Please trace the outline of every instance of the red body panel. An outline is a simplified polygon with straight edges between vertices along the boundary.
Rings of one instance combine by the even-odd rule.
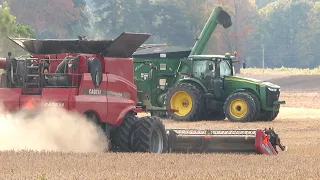
[[[133,74],[134,74],[133,60],[130,58],[106,58],[105,63],[105,72],[111,74],[121,77],[124,79],[128,80],[128,82],[134,83],[134,78]]]
[[[49,73],[55,73],[57,67],[63,60],[67,56],[71,56],[78,57],[78,64],[76,72],[73,72],[73,76],[68,70],[69,77],[73,78],[73,84],[80,88],[43,88],[41,95],[22,95],[22,88],[0,88],[0,99],[5,105],[5,109],[12,111],[22,108],[31,99],[34,104],[38,107],[49,106],[63,105],[63,108],[76,111],[82,113],[89,111],[93,112],[98,116],[101,121],[118,127],[122,122],[123,117],[130,111],[139,111],[135,106],[137,101],[137,89],[134,83],[133,63],[132,58],[103,58],[98,55],[86,54],[52,54],[48,55],[34,55],[35,58],[39,58],[41,60],[50,60]],[[92,81],[91,75],[88,71],[87,58],[96,57],[101,61],[103,75],[102,82],[98,88],[95,88]]]
[[[270,142],[269,140],[267,145],[266,146],[263,142],[264,138],[267,136],[262,129],[257,129],[256,133],[255,144],[255,148],[258,153],[263,154],[273,155],[277,155],[277,153]]]

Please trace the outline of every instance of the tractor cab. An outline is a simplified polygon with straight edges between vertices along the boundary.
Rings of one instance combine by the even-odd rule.
[[[223,84],[224,77],[234,76],[233,75],[234,73],[233,62],[235,62],[235,56],[231,56],[227,55],[226,56],[220,55],[192,55],[187,58],[191,61],[191,77],[195,78],[203,82],[204,86],[207,87],[208,91],[214,93],[218,97],[222,95],[221,88]]]
[[[189,60],[191,60],[192,64],[192,75],[197,78],[202,79],[210,78],[211,79],[216,78],[220,78],[226,76],[232,76],[234,72],[233,73],[233,68],[232,64],[234,61],[235,57],[233,56],[212,55],[192,55],[194,56],[189,56]]]

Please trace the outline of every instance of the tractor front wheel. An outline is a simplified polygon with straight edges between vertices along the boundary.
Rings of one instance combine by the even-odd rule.
[[[253,121],[256,116],[257,111],[255,102],[253,98],[249,93],[243,92],[237,92],[235,93],[230,95],[227,99],[224,105],[224,109],[226,116],[230,121],[235,122],[248,122]]]
[[[131,147],[134,152],[141,152],[160,153],[166,153],[168,149],[168,142],[166,133],[165,128],[160,118],[159,117],[149,116],[145,116],[147,117],[143,117],[134,125],[131,143],[132,143]]]
[[[261,114],[259,119],[263,121],[273,121],[278,115],[279,111],[266,111]]]
[[[169,111],[168,114],[172,119],[177,120],[184,121],[201,120],[202,114],[203,116],[204,103],[204,99],[203,94],[200,89],[199,89],[195,86],[191,84],[185,83],[181,83],[169,89],[166,99],[166,108],[174,111]]]

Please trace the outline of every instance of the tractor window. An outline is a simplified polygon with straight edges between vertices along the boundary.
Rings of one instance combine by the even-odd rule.
[[[214,62],[210,61],[194,61],[193,69],[193,73],[196,77],[200,78],[204,76],[209,76],[214,77],[214,73],[215,71],[214,66]],[[211,70],[210,71],[209,66],[211,63],[213,66],[213,70]]]
[[[221,77],[225,76],[229,76],[232,75],[231,65],[230,65],[229,61],[225,60],[224,60],[220,62],[220,75]]]

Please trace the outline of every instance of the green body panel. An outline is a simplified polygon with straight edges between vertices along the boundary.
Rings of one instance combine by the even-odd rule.
[[[135,80],[138,90],[138,97],[140,102],[145,106],[144,110],[149,112],[156,111],[166,110],[165,104],[165,97],[168,90],[172,87],[180,83],[189,83],[200,87],[204,90],[206,102],[206,108],[221,111],[225,101],[228,96],[235,92],[246,90],[257,96],[261,103],[261,107],[263,111],[278,111],[281,104],[285,101],[279,101],[280,87],[274,84],[255,79],[239,77],[233,76],[233,63],[236,57],[221,55],[200,55],[203,51],[215,28],[220,24],[227,28],[231,25],[231,20],[229,15],[219,7],[213,10],[211,15],[197,40],[193,48],[187,48],[168,46],[162,46],[146,48],[142,49],[133,54],[135,76]],[[212,77],[204,75],[209,67],[208,63],[220,71],[214,71]],[[269,89],[277,91],[277,93],[271,93]],[[230,64],[227,68],[226,64]]]
[[[267,89],[279,89],[281,88],[277,85],[273,84],[269,82],[265,82],[260,80],[249,78],[233,76],[228,76],[224,77],[224,94],[223,98],[224,100],[231,94],[237,91],[241,90],[245,90],[250,92],[255,95],[260,101],[262,110],[269,111],[275,111],[279,110],[279,105],[276,103],[271,105],[267,105]]]
[[[135,73],[134,76],[135,80],[138,90],[138,95],[139,101],[143,103],[146,106],[147,110],[165,110],[163,96],[167,92],[168,88],[173,86],[176,82],[179,66],[181,62],[179,57],[175,59],[165,58],[155,58],[135,57],[134,60],[135,61],[134,66]],[[151,69],[149,65],[140,62],[148,61],[150,59],[152,65],[154,69]]]

